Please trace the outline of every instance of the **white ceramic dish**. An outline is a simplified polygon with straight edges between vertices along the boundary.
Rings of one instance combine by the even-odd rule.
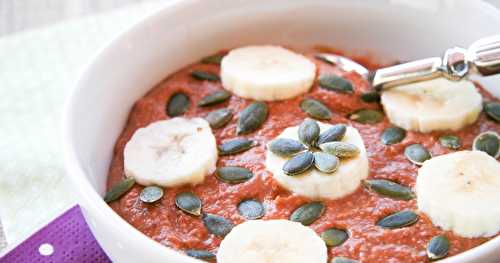
[[[247,0],[186,0],[169,2],[165,8],[145,19],[120,36],[98,53],[84,71],[67,103],[64,120],[64,146],[67,169],[85,216],[101,246],[115,262],[171,262],[196,262],[190,258],[163,246],[139,232],[116,214],[102,199],[114,144],[124,125],[130,110],[135,101],[166,76],[180,68],[206,55],[222,49],[253,43],[275,43],[298,47],[319,44],[329,45],[350,52],[367,52],[380,58],[405,60],[441,54],[446,48],[455,45],[466,46],[478,38],[497,33],[500,26],[500,11],[481,1],[457,0],[373,0],[369,1],[355,0],[334,1],[330,0],[297,0],[293,1],[277,0],[255,1]],[[445,262],[500,262],[500,239],[496,238],[478,247],[454,257],[448,258]],[[499,77],[481,80],[486,87],[500,86]],[[500,88],[493,91],[500,97]]]

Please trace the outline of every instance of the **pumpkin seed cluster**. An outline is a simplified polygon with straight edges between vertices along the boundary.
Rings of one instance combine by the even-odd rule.
[[[338,169],[341,159],[351,158],[357,156],[360,150],[356,145],[344,142],[342,140],[346,132],[346,126],[342,124],[337,124],[321,133],[318,123],[310,118],[306,118],[299,126],[298,135],[299,141],[286,138],[279,138],[270,142],[268,146],[271,152],[281,157],[290,158],[283,166],[283,172],[290,176],[298,175],[304,173],[313,167],[321,172],[329,174],[334,172]]]

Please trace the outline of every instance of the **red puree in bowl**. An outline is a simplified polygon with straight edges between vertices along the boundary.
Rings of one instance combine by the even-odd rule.
[[[252,101],[233,95],[228,102],[208,107],[198,107],[197,103],[204,96],[214,91],[223,89],[220,82],[202,81],[193,78],[190,74],[195,69],[219,74],[219,65],[196,63],[174,73],[155,87],[134,105],[125,128],[116,143],[108,181],[108,188],[124,179],[123,151],[126,144],[137,129],[156,121],[168,119],[165,109],[167,101],[173,93],[181,91],[189,96],[191,104],[184,117],[205,116],[208,112],[225,107],[231,109],[235,115],[230,123],[222,128],[213,130],[218,143],[238,137],[246,137],[258,142],[258,146],[240,154],[219,157],[217,166],[243,166],[253,171],[255,177],[244,183],[232,185],[218,180],[213,174],[207,175],[203,183],[193,186],[166,188],[163,198],[154,204],[145,204],[138,199],[143,187],[137,184],[126,194],[109,205],[124,219],[143,233],[164,245],[178,250],[201,249],[216,252],[222,238],[214,236],[207,231],[200,217],[190,215],[175,207],[175,195],[182,191],[192,191],[202,199],[202,211],[224,217],[236,224],[246,221],[237,211],[237,204],[244,199],[253,198],[262,202],[266,210],[265,219],[288,219],[292,211],[310,200],[281,188],[264,166],[266,144],[289,126],[299,125],[307,116],[299,107],[300,101],[306,97],[318,99],[326,104],[334,113],[330,123],[345,123],[358,129],[362,136],[368,152],[370,171],[369,178],[380,178],[392,180],[411,187],[415,185],[418,166],[407,160],[403,154],[405,146],[415,143],[421,143],[435,156],[454,151],[438,144],[439,135],[450,134],[458,136],[462,142],[462,149],[470,149],[475,136],[488,130],[499,131],[499,125],[481,113],[477,122],[457,132],[434,132],[426,134],[410,131],[402,142],[389,146],[382,144],[380,139],[382,131],[391,125],[386,118],[378,124],[362,124],[349,120],[348,114],[358,109],[381,109],[381,104],[363,102],[359,94],[371,90],[368,82],[355,72],[345,72],[334,66],[314,58],[314,53],[307,53],[308,57],[317,65],[318,75],[328,72],[335,73],[351,82],[355,88],[354,94],[343,94],[319,88],[317,82],[307,94],[284,101],[266,102],[269,107],[269,117],[259,130],[243,136],[236,136],[236,125],[238,113]],[[419,213],[420,220],[412,226],[396,229],[384,229],[374,224],[381,218],[395,212],[406,209],[417,211],[416,199],[408,201],[400,201],[383,197],[360,186],[354,193],[338,200],[324,200],[326,212],[310,226],[318,234],[331,227],[347,229],[350,237],[341,246],[328,248],[329,257],[342,256],[357,259],[363,262],[427,262],[426,245],[431,238],[439,234],[445,234],[450,240],[450,255],[454,255],[482,244],[490,238],[461,238],[448,231],[444,231],[433,225],[423,213]],[[368,58],[354,58],[371,69],[378,66]],[[485,101],[493,99],[489,93],[477,86]]]

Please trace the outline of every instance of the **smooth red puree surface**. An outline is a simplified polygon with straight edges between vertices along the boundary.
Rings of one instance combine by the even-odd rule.
[[[242,166],[251,169],[255,176],[245,183],[231,185],[217,180],[213,174],[207,175],[204,182],[196,186],[166,188],[164,197],[155,204],[145,204],[137,198],[143,187],[137,184],[124,196],[110,205],[118,214],[140,231],[166,246],[180,250],[195,249],[205,249],[215,253],[222,239],[211,234],[206,230],[200,217],[191,216],[179,210],[175,205],[174,196],[181,191],[191,190],[201,198],[204,212],[223,216],[238,225],[246,220],[237,212],[237,204],[244,199],[252,198],[262,201],[266,209],[265,219],[288,219],[294,209],[310,200],[281,188],[264,167],[265,145],[287,127],[300,124],[306,116],[298,105],[304,97],[316,98],[325,103],[335,114],[329,123],[345,123],[358,129],[362,136],[368,152],[370,171],[369,178],[380,178],[393,180],[404,185],[414,186],[418,167],[407,160],[403,154],[405,146],[415,143],[422,143],[434,156],[452,152],[438,143],[438,136],[445,134],[457,135],[462,141],[462,149],[470,149],[474,137],[481,132],[491,130],[500,132],[500,126],[489,119],[482,113],[477,122],[457,132],[435,132],[427,134],[408,132],[403,142],[388,147],[380,142],[381,131],[391,125],[387,119],[375,125],[355,123],[346,117],[352,111],[363,108],[380,109],[380,104],[363,102],[358,95],[370,89],[369,84],[356,73],[342,71],[336,67],[314,59],[312,52],[308,56],[317,66],[319,74],[329,72],[335,73],[351,81],[355,88],[355,94],[343,94],[325,90],[315,85],[307,94],[285,101],[267,102],[270,110],[268,119],[259,130],[244,136],[235,136],[238,113],[252,101],[233,96],[229,101],[215,106],[201,108],[196,106],[202,97],[214,91],[222,89],[222,83],[196,80],[190,76],[190,71],[197,70],[219,73],[219,66],[211,64],[194,64],[174,73],[155,87],[135,104],[125,127],[116,144],[108,180],[108,188],[124,178],[123,153],[125,145],[137,129],[156,121],[168,119],[164,108],[171,94],[181,91],[189,95],[191,103],[185,117],[204,116],[212,110],[227,107],[236,114],[232,121],[225,127],[213,130],[218,143],[238,137],[246,137],[259,142],[258,146],[238,155],[219,157],[217,166]],[[332,227],[348,229],[349,239],[339,247],[329,247],[329,257],[338,256],[350,257],[365,262],[420,262],[427,261],[425,250],[427,242],[435,235],[444,234],[450,239],[450,255],[454,255],[479,245],[489,238],[462,238],[433,226],[430,220],[422,213],[418,222],[412,226],[393,230],[382,229],[374,224],[377,220],[389,214],[405,209],[417,210],[416,200],[400,201],[382,197],[359,186],[355,193],[338,200],[322,200],[326,206],[326,212],[310,226],[318,233]],[[358,58],[359,62],[371,68],[378,67],[369,59]],[[492,96],[478,86],[485,100],[492,100]]]

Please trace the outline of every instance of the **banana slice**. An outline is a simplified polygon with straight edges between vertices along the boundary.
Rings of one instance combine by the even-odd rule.
[[[471,81],[465,80],[455,82],[442,78],[438,78],[432,80],[399,86],[383,92],[381,98],[381,102],[391,123],[407,130],[426,132],[438,130],[458,130],[467,125],[475,122],[482,109],[482,98]]]
[[[207,121],[200,118],[187,119],[178,117],[172,119],[151,123],[146,127],[137,130],[125,147],[124,152],[124,164],[126,176],[135,178],[138,183],[142,185],[157,185],[167,187],[171,187],[186,184],[197,184],[202,182],[206,174],[215,172],[217,157],[218,157],[215,138]]]
[[[259,220],[250,220],[236,226],[231,231],[222,241],[217,253],[217,263],[253,263],[257,262],[276,263],[286,262],[287,263],[323,263],[327,262],[327,249],[323,240],[311,229],[299,223],[286,220],[271,220],[267,221]]]
[[[342,141],[355,145],[359,150],[359,154],[352,158],[342,159],[338,168],[334,173],[325,173],[321,172],[316,169],[311,169],[299,175],[291,176],[284,173],[283,166],[288,159],[279,156],[270,151],[267,146],[265,164],[268,171],[272,173],[275,180],[283,187],[292,192],[314,199],[320,198],[337,199],[345,196],[353,192],[359,187],[361,180],[367,177],[369,170],[367,154],[363,140],[358,131],[354,128],[348,126]],[[298,141],[298,125],[284,130],[277,138],[286,138]],[[321,132],[323,132],[333,126],[329,124],[318,122]]]
[[[500,163],[495,159],[482,151],[461,151],[435,157],[425,162],[418,172],[416,183],[417,204],[420,210],[429,216],[434,224],[446,230],[451,230],[457,235],[469,238],[482,236],[486,237],[495,235],[500,229],[500,172]]]
[[[278,46],[247,46],[232,50],[222,59],[221,66],[221,76],[223,87],[241,97],[249,99],[270,101],[288,99],[307,92],[312,86],[315,76],[316,68],[315,64],[303,56],[294,52]]]

